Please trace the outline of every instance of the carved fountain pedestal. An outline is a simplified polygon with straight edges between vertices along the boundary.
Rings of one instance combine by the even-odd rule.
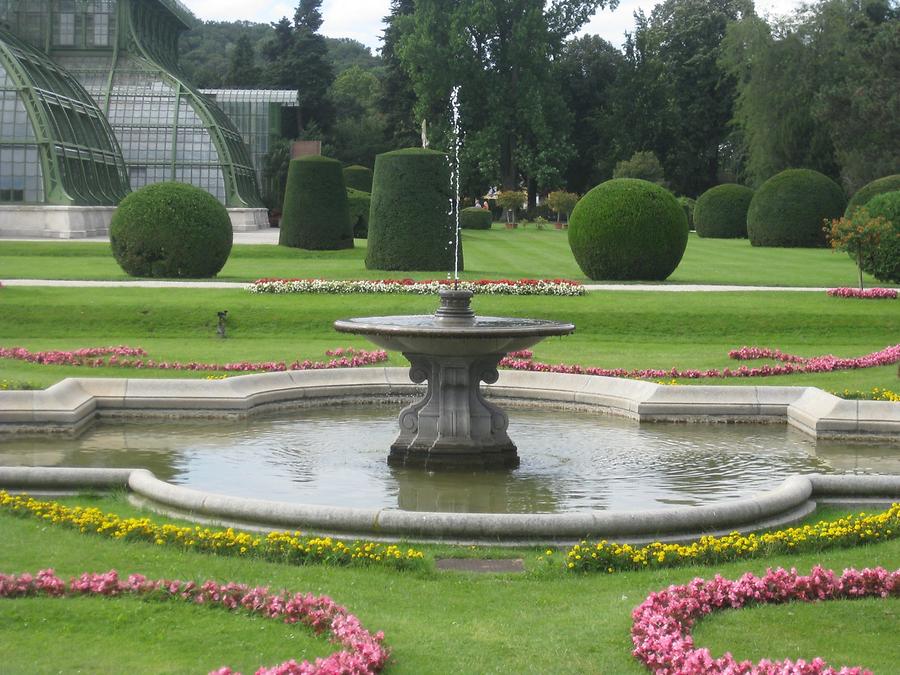
[[[572,324],[543,320],[476,316],[470,306],[472,292],[447,288],[440,291],[441,304],[434,315],[391,316],[357,318],[335,321],[334,326],[337,331],[362,335],[382,348],[402,352],[411,364],[410,377],[416,383],[427,382],[427,390],[423,399],[404,408],[399,416],[400,432],[390,449],[388,464],[443,469],[512,468],[519,464],[516,447],[507,434],[508,417],[502,409],[484,399],[480,390],[480,382],[493,383],[498,379],[497,365],[506,353],[530,347],[547,337],[572,333],[576,327]]]

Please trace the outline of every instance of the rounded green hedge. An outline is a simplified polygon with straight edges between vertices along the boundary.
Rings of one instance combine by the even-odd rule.
[[[694,224],[698,236],[706,238],[747,238],[747,212],[754,193],[751,188],[739,184],[727,183],[709,189],[698,198],[694,213]]]
[[[880,281],[888,283],[900,283],[900,190],[875,195],[863,205],[870,217],[882,217],[891,223],[893,230],[893,236],[881,240],[876,253],[871,260],[863,265],[863,270],[873,276]]]
[[[762,184],[752,197],[747,214],[747,234],[752,246],[775,247],[823,247],[827,245],[825,233],[825,221],[841,217],[846,206],[846,198],[840,186],[825,175],[813,170],[803,169],[788,169],[770,178]]]
[[[279,235],[279,245],[310,250],[332,250],[352,248],[354,244],[346,190],[344,186],[341,164],[338,160],[320,156],[306,156],[290,161]]]
[[[493,218],[490,210],[479,207],[468,207],[460,210],[460,225],[461,229],[465,229],[486,230],[491,228]]]
[[[894,191],[900,190],[900,174],[895,174],[877,179],[867,184],[854,193],[847,205],[845,212],[845,217],[850,217],[856,209],[865,204],[876,195]]]
[[[364,166],[358,165],[351,165],[343,169],[344,180],[346,187],[365,192],[371,193],[373,180],[373,174],[372,170]]]
[[[347,187],[346,190],[351,223],[354,238],[361,239],[367,239],[371,194],[366,192]]]
[[[454,225],[448,216],[448,206],[450,202],[450,174],[445,153],[423,148],[408,148],[381,154],[376,157],[370,214],[366,263],[367,269],[394,270],[452,271],[454,267]],[[462,269],[462,259],[458,269]]]
[[[232,248],[233,236],[231,222],[226,209],[215,197],[200,188],[187,184],[170,182],[147,185],[125,197],[114,212],[110,225],[110,242],[114,258],[126,273],[133,276],[165,278],[205,278],[215,276],[225,264]]]
[[[639,179],[622,178],[610,180],[593,188],[577,203],[569,219],[568,238],[573,255],[586,276],[596,280],[664,280],[675,270],[683,256],[688,241],[688,222],[683,208],[670,192],[658,185]]]

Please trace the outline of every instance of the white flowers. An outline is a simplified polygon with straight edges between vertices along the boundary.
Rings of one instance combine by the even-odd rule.
[[[247,290],[252,293],[272,293],[276,294],[297,293],[322,293],[343,294],[366,293],[376,294],[391,293],[401,293],[425,295],[436,294],[441,287],[452,286],[454,282],[447,280],[433,280],[417,281],[409,279],[363,280],[298,279],[260,279],[248,285]],[[478,294],[507,295],[538,295],[577,296],[584,295],[586,291],[582,284],[564,279],[532,279],[510,280],[492,280],[458,281],[457,287]]]

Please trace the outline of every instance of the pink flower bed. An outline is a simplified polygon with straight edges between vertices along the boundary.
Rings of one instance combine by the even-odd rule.
[[[869,299],[896,299],[898,295],[897,290],[885,288],[872,288],[863,290],[856,288],[843,287],[839,288],[827,289],[827,295],[834,297]]]
[[[773,359],[779,361],[784,365],[765,365],[757,367],[747,367],[701,370],[672,368],[667,370],[657,369],[633,369],[588,367],[564,364],[549,364],[533,361],[531,351],[511,353],[500,361],[500,367],[516,370],[592,375],[638,379],[681,378],[693,379],[739,377],[759,377],[806,373],[816,373],[867,368],[893,364],[900,361],[900,343],[873,353],[855,358],[841,358],[831,355],[812,357],[803,357],[765,348],[745,347],[729,352],[729,358],[737,360]]]
[[[234,583],[219,584],[210,580],[202,584],[177,580],[150,580],[138,573],[121,580],[115,570],[103,573],[85,573],[67,583],[55,575],[52,569],[38,571],[36,577],[30,574],[12,575],[0,574],[0,599],[30,596],[68,597],[85,595],[112,596],[130,595],[155,599],[176,599],[199,605],[211,605],[273,619],[279,619],[289,624],[301,623],[309,627],[317,634],[327,633],[332,641],[343,646],[342,650],[310,663],[291,660],[271,668],[263,667],[256,671],[257,675],[333,675],[344,674],[361,675],[380,672],[390,654],[382,644],[384,636],[382,632],[373,634],[362,627],[358,619],[328,597],[305,594],[269,593],[267,588]],[[211,672],[217,675],[240,675],[226,666]]]
[[[889,572],[882,568],[856,570],[847,568],[839,578],[833,571],[816,566],[808,576],[798,576],[796,570],[770,570],[761,578],[748,573],[734,582],[717,575],[709,581],[698,578],[686,585],[673,585],[663,591],[653,593],[633,611],[632,641],[634,645],[633,654],[653,672],[659,675],[696,675],[713,673],[775,675],[860,675],[869,672],[859,667],[833,668],[821,659],[773,661],[763,660],[755,664],[749,661],[737,662],[730,653],[714,659],[707,648],[694,647],[691,630],[697,620],[717,610],[742,608],[746,606],[796,601],[807,602],[868,597],[900,597],[900,570]]]
[[[143,358],[148,355],[143,349],[124,346],[116,347],[88,348],[71,351],[56,351],[34,352],[18,347],[8,348],[0,347],[0,358],[8,358],[46,365],[62,365],[98,368],[103,367],[197,371],[242,372],[274,372],[359,367],[386,361],[388,357],[384,350],[367,351],[350,348],[340,348],[326,351],[326,356],[335,357],[325,362],[307,360],[290,362],[251,362],[247,361],[221,364],[196,362],[160,361]]]

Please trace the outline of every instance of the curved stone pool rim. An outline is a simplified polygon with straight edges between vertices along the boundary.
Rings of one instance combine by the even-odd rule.
[[[900,500],[900,476],[818,475],[792,476],[770,490],[750,497],[694,507],[625,511],[575,511],[552,514],[465,514],[318,506],[242,498],[199,491],[161,481],[147,470],[0,467],[0,487],[33,492],[128,488],[131,498],[154,510],[206,522],[357,537],[484,543],[567,543],[588,537],[632,541],[674,539],[787,524],[805,516],[822,500],[850,503],[871,500]],[[249,415],[278,406],[322,405],[345,400],[372,400],[413,395],[417,390],[403,368],[368,368],[247,375],[218,380],[180,380],[85,378],[65,380],[46,390],[0,392],[0,434],[41,433],[76,433],[96,419],[157,416],[173,417]],[[815,388],[758,386],[665,386],[647,382],[590,376],[504,371],[496,384],[483,386],[486,395],[534,405],[570,406],[629,417],[640,421],[787,423],[817,438],[876,439],[900,443],[900,405],[889,402],[843,400]]]

